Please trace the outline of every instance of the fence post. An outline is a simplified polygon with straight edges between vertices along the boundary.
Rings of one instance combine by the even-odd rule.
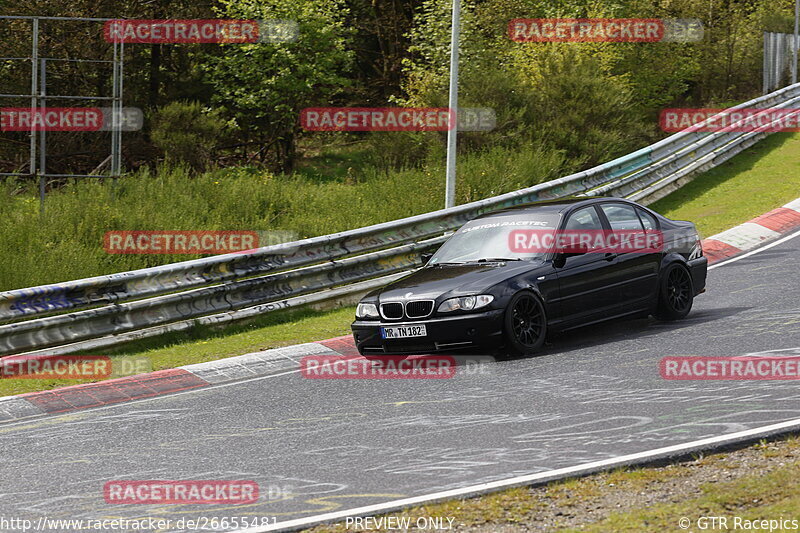
[[[38,69],[39,65],[38,56],[39,22],[39,18],[32,18],[32,45],[31,68],[31,111],[32,115],[37,112],[38,104],[37,90],[39,90],[38,83]],[[29,171],[32,176],[38,175],[36,160],[36,148],[37,138],[35,126],[35,122],[32,119],[30,133],[30,160]],[[39,177],[40,201],[40,215],[44,210],[44,189],[41,182],[41,177]]]
[[[46,129],[43,127],[39,134],[39,166],[38,170],[39,176],[40,204],[40,215],[44,215],[46,187],[47,182],[46,173]],[[42,110],[46,107],[46,59],[39,59],[40,67],[39,81],[40,83],[39,103]]]

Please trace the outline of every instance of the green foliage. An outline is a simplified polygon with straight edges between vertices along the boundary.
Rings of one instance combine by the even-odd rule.
[[[200,171],[206,169],[211,160],[214,148],[229,131],[230,126],[223,118],[222,109],[206,110],[197,102],[174,102],[160,108],[153,114],[151,138],[155,146],[164,152],[166,162],[171,165],[178,164],[188,164],[193,170]]]
[[[347,11],[344,0],[222,0],[220,16],[238,19],[280,19],[296,21],[300,30],[296,41],[276,43],[226,44],[221,54],[208,57],[205,68],[215,91],[213,102],[229,111],[250,140],[265,144],[274,143],[278,167],[283,170],[291,168],[295,155],[295,138],[298,128],[298,117],[301,109],[315,105],[327,105],[352,81],[345,75],[351,67],[353,53],[348,47],[349,32],[342,21]]]
[[[126,47],[125,103],[152,112],[170,102],[197,101],[202,107],[217,109],[237,126],[232,148],[215,154],[216,163],[255,164],[288,173],[306,155],[296,150],[305,133],[298,131],[298,111],[310,106],[446,105],[452,0],[223,0],[212,4],[178,0],[163,2],[107,1],[99,5],[85,0],[8,0],[0,10],[4,14],[23,14],[141,18],[209,18],[286,19],[299,23],[299,40],[282,43],[180,45],[137,44]],[[620,91],[636,121],[655,124],[659,109],[675,106],[707,106],[717,101],[746,100],[761,91],[762,31],[792,31],[793,0],[462,0],[460,105],[495,108],[499,126],[493,134],[464,133],[460,137],[460,149],[468,151],[540,141],[528,131],[538,129],[542,121],[525,122],[539,113],[538,94],[549,91],[551,80],[540,75],[557,55],[566,78],[587,65],[595,69],[586,85],[598,87],[601,79]],[[699,43],[569,43],[566,48],[552,43],[517,43],[506,35],[510,18],[621,17],[699,18],[705,27],[705,38]],[[48,22],[42,26],[41,57],[110,59],[110,45],[103,39],[100,23]],[[48,64],[48,91],[52,94],[110,94],[109,65],[53,61]],[[422,164],[441,149],[442,136],[387,135],[370,140],[382,170]],[[52,172],[69,173],[92,170],[105,156],[105,142],[86,145],[91,136],[50,135],[52,153],[83,155],[49,160]],[[0,26],[5,57],[22,57],[29,54],[29,22],[9,19]],[[25,132],[6,132],[9,142],[0,143],[0,171],[23,169],[28,157]],[[142,133],[126,134],[126,158],[131,166],[153,163],[157,153],[150,144],[150,120]],[[0,62],[6,94],[28,92],[30,72],[25,61]],[[656,129],[652,127],[643,140],[638,125],[617,133],[584,160],[588,163],[631,143],[649,141]],[[590,100],[564,122],[576,123],[594,118],[595,101]],[[576,101],[550,90],[552,108],[560,109]],[[556,149],[581,150],[581,144],[557,134]],[[184,151],[180,158],[196,169],[208,164],[191,160]],[[550,68],[547,76],[562,77],[562,70]],[[610,126],[586,124],[610,132]],[[600,107],[608,99],[599,94]]]
[[[513,18],[549,17],[624,16],[619,6],[601,7],[597,2],[579,2],[556,4],[542,1],[490,0],[478,3],[464,3],[463,11],[459,107],[492,107],[497,115],[497,128],[491,133],[461,133],[459,141],[463,149],[483,149],[495,145],[520,147],[532,144],[567,154],[570,161],[585,168],[644,145],[653,138],[654,130],[645,126],[649,119],[644,106],[628,76],[615,72],[615,65],[625,56],[618,43],[568,43],[519,43],[511,41],[506,34],[508,21]],[[427,0],[419,14],[413,36],[415,56],[407,65],[407,104],[446,106],[450,21],[445,15],[451,2],[444,0]],[[678,84],[671,95],[686,88]],[[654,80],[652,85],[659,85],[662,80]],[[663,89],[657,93],[663,97]]]
[[[581,54],[569,46],[553,46],[520,65],[519,71],[528,89],[530,103],[524,121],[533,131],[533,138],[540,143],[565,151],[568,156],[584,167],[593,166],[645,145],[648,138],[645,118],[634,104],[630,88],[623,78],[604,74],[598,60]]]
[[[588,166],[606,155],[620,155],[619,150],[653,138],[658,111],[672,105],[703,105],[716,100],[745,99],[758,95],[761,78],[762,30],[788,31],[792,4],[791,0],[730,2],[726,0],[675,0],[665,4],[646,0],[621,0],[611,3],[594,0],[489,0],[462,2],[460,105],[495,107],[500,128],[490,137],[465,139],[470,147],[526,139],[517,126],[522,123],[535,130],[554,128],[573,127],[572,140],[566,130],[548,134],[557,147],[584,158]],[[507,23],[514,18],[548,18],[552,17],[587,18],[622,17],[699,18],[705,26],[705,37],[700,43],[517,43],[507,37]],[[450,0],[425,0],[411,32],[413,57],[406,61],[405,103],[420,105],[446,105],[449,54]],[[611,105],[620,105],[618,121],[611,115]],[[581,152],[595,144],[591,152]],[[542,108],[543,95],[548,95]]]
[[[423,165],[431,153],[432,145],[441,144],[440,134],[432,132],[422,132],[400,131],[398,132],[375,132],[370,135],[367,142],[375,165],[379,168],[384,168],[388,172],[393,169],[416,167]]]

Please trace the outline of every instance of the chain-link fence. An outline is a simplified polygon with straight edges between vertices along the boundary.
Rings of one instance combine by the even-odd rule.
[[[12,16],[0,16],[4,38],[0,50],[17,50],[24,41],[30,41],[29,55],[16,54],[0,57],[5,80],[24,80],[24,71],[29,66],[29,79],[26,87],[19,83],[0,83],[0,100],[3,104],[3,113],[14,118],[15,113],[24,119],[29,126],[22,128],[8,127],[4,120],[2,141],[23,144],[22,135],[28,136],[29,156],[24,164],[0,169],[0,177],[32,177],[38,179],[41,206],[43,210],[45,194],[50,180],[61,180],[65,178],[86,178],[119,177],[121,173],[122,109],[124,42],[113,42],[97,51],[96,57],[66,57],[72,54],[55,57],[61,31],[95,32],[97,36],[102,35],[103,23],[112,19],[93,18]],[[91,153],[98,158],[91,166],[96,170],[86,173],[66,173],[51,169],[48,164],[48,137],[59,135],[81,135],[75,131],[54,133],[38,124],[36,118],[44,113],[48,105],[62,106],[70,103],[104,106],[111,123],[100,129],[108,132],[109,152]],[[63,86],[72,87],[76,84],[63,84],[64,78],[72,78],[80,76],[93,80],[84,88],[88,93],[91,88],[95,94],[78,94],[72,89],[67,94],[59,93]],[[97,139],[92,136],[91,145],[97,146]],[[88,75],[87,69],[93,67],[97,70]],[[96,131],[85,135],[96,136]],[[85,139],[76,145],[85,145]],[[68,107],[56,109],[68,111]]]

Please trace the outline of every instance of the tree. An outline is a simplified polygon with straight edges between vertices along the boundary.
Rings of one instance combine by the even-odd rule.
[[[238,44],[225,44],[220,55],[207,58],[205,67],[214,90],[212,101],[227,108],[232,114],[241,131],[261,144],[260,159],[264,160],[268,149],[274,155],[277,170],[287,172],[291,171],[295,152],[296,139],[299,131],[299,111],[305,107],[331,105],[331,100],[341,93],[352,81],[346,76],[352,67],[353,54],[349,47],[350,31],[345,28],[346,8],[342,0],[221,0],[221,16],[234,19],[291,20],[298,24],[299,34],[293,42]]]

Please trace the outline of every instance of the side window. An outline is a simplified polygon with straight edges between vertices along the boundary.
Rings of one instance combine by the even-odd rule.
[[[645,230],[657,230],[658,226],[656,219],[651,214],[646,211],[642,209],[636,209],[639,214],[642,222],[644,226]]]
[[[610,224],[612,230],[643,230],[642,225],[634,207],[626,204],[611,203],[609,204],[601,204],[601,208],[606,216]]]
[[[599,216],[593,206],[588,206],[590,207],[581,208],[570,215],[565,227],[566,230],[599,230],[603,229]]]

